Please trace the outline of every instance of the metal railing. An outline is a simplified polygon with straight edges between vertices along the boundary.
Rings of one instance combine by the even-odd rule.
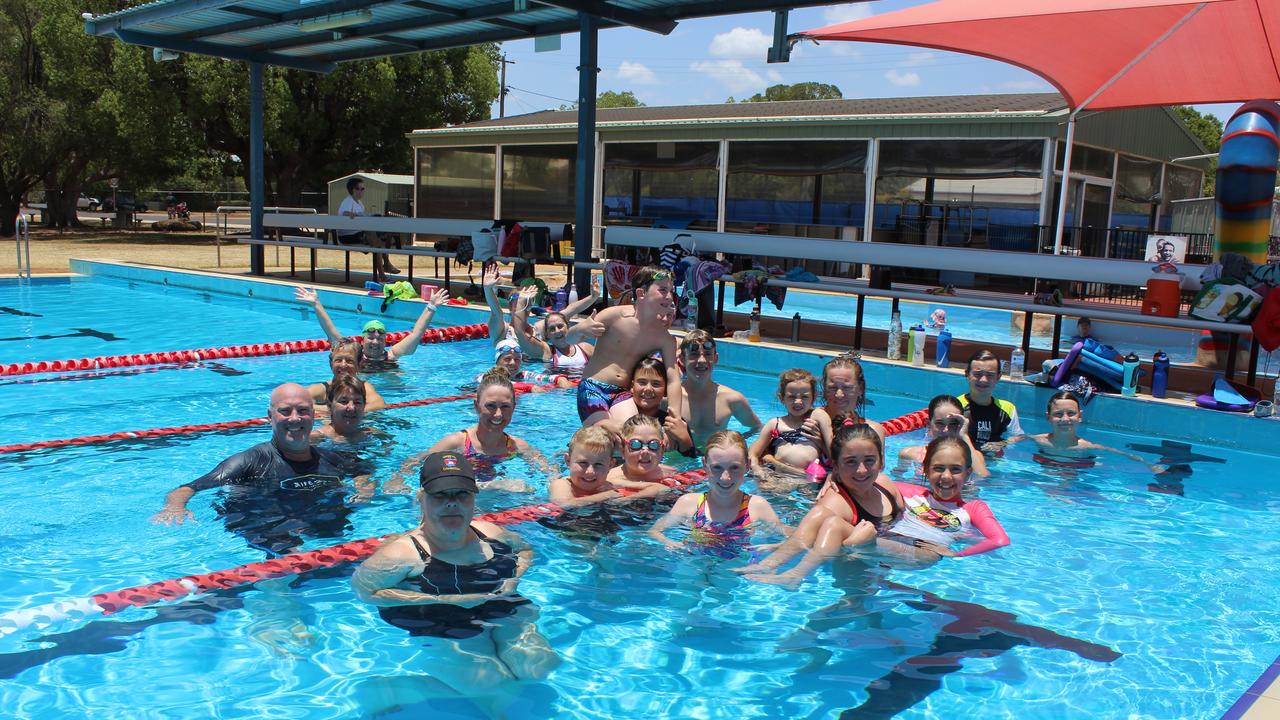
[[[243,206],[239,205],[229,206],[220,205],[214,210],[218,217],[215,223],[216,230],[215,235],[216,257],[217,267],[221,267],[221,242],[224,237],[229,238],[233,237],[229,227],[229,218],[232,213],[249,213],[253,209],[249,206]],[[263,208],[264,213],[301,214],[317,214],[316,209],[307,207],[290,207],[270,206]],[[279,266],[279,248],[276,249],[277,255],[276,262]]]
[[[18,277],[25,277],[29,279],[32,277],[30,247],[30,228],[29,221],[23,213],[17,213],[15,229],[15,243],[17,250],[17,271]],[[23,270],[24,250],[25,244],[25,260],[26,264],[25,275]]]

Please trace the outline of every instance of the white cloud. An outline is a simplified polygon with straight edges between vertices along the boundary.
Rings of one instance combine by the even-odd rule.
[[[755,28],[736,27],[728,32],[715,35],[710,44],[709,53],[714,57],[748,58],[763,60],[766,56],[768,49],[772,44],[772,39],[760,30]]]
[[[901,65],[907,67],[925,65],[930,64],[936,60],[936,53],[928,51],[910,53],[907,58]]]
[[[919,74],[912,71],[906,72],[902,72],[896,69],[891,69],[883,76],[893,85],[901,87],[918,86],[921,81]]]
[[[640,63],[636,63],[629,61],[623,61],[620,65],[616,73],[616,77],[622,81],[638,85],[650,85],[657,84],[657,80],[655,74],[646,66]]]
[[[826,7],[823,11],[823,18],[827,24],[839,24],[853,21],[869,17],[875,14],[870,2],[862,2]]]
[[[707,75],[713,80],[721,84],[731,94],[739,94],[752,90],[761,90],[767,84],[765,78],[759,73],[744,66],[740,60],[733,59],[701,61],[689,65],[692,70]]]

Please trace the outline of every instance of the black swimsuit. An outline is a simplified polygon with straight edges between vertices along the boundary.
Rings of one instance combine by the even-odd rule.
[[[897,506],[891,492],[878,484],[874,486],[883,494],[890,509],[890,514],[886,516],[877,516],[862,507],[845,488],[833,480],[834,487],[841,496],[849,503],[855,514],[855,525],[858,520],[866,520],[870,522],[879,530],[893,524],[900,516],[903,509]]]
[[[493,556],[484,562],[472,565],[457,565],[435,558],[411,535],[410,539],[425,564],[420,576],[405,579],[403,585],[413,590],[432,595],[482,594],[497,591],[506,580],[516,576],[516,552],[507,543],[485,536],[472,527],[478,538],[492,547]],[[513,594],[509,599],[495,599],[470,608],[444,603],[379,607],[379,614],[387,622],[408,631],[411,635],[463,639],[481,634],[486,628],[486,621],[512,616],[519,606],[531,603],[528,599]]]

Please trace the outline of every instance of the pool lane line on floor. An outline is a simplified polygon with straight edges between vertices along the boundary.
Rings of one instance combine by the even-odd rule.
[[[270,356],[330,350],[330,342],[326,339],[303,340],[197,349],[188,349],[138,354],[0,364],[0,376],[124,367],[217,359]],[[489,336],[487,323],[472,324],[429,329],[424,332],[422,342],[427,344],[480,339]],[[409,330],[387,334],[386,343],[393,344],[408,336]],[[354,336],[359,341],[363,336]]]
[[[112,433],[16,444],[0,446],[0,454],[5,454],[46,449],[88,445],[122,441],[233,430],[263,425],[268,423],[266,416],[248,419],[129,431],[121,431]],[[473,392],[455,395],[424,398],[387,404],[382,410],[423,406],[474,398]]]
[[[61,620],[80,620],[102,615],[109,615],[131,607],[142,607],[156,603],[176,601],[193,594],[228,588],[364,559],[375,551],[385,539],[403,534],[394,534],[346,542],[328,547],[247,564],[230,569],[166,580],[85,597],[43,604],[37,607],[0,613],[0,637],[33,627],[41,629]],[[564,509],[552,503],[540,503],[479,515],[474,518],[500,525],[510,525],[562,514]],[[925,427],[928,420],[927,408],[881,422],[887,437]],[[687,487],[701,481],[706,473],[700,468],[677,473],[671,477],[679,487]]]

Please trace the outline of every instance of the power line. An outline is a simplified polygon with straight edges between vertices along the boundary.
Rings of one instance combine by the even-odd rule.
[[[569,99],[549,95],[525,89],[518,88],[514,86],[508,85],[507,88],[515,91],[538,96],[563,102],[573,103],[578,101]]]

